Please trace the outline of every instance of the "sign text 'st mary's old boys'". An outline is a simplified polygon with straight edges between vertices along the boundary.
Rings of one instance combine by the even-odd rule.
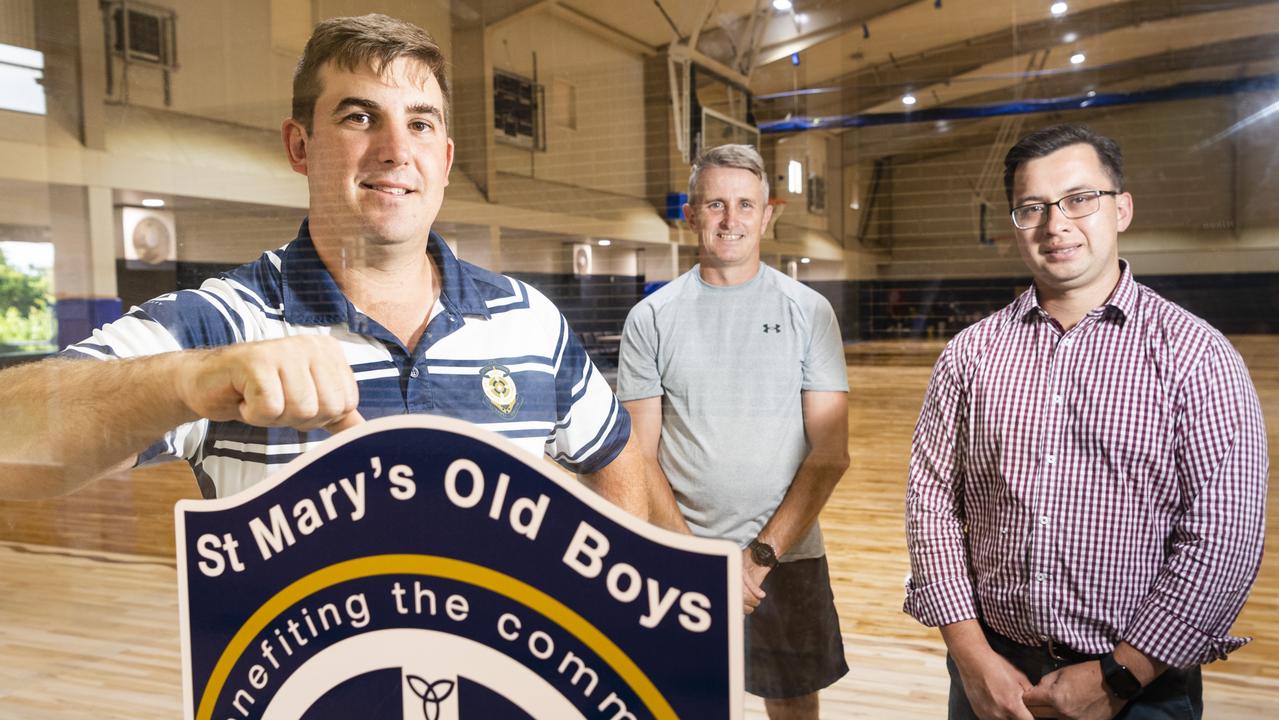
[[[501,438],[449,419],[399,416],[369,423],[294,461],[273,479],[229,499],[179,502],[177,520],[188,719],[370,717],[428,719],[507,717],[602,718],[739,717],[741,700],[740,578],[735,545],[665,533],[630,517],[547,465],[535,462]]]

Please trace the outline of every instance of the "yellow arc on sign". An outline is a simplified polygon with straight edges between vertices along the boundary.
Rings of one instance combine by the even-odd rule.
[[[677,715],[661,693],[646,675],[617,645],[583,617],[553,597],[506,574],[468,562],[430,555],[390,554],[349,560],[315,571],[284,588],[265,603],[244,623],[224,649],[209,678],[196,715],[196,720],[212,720],[214,705],[224,686],[231,671],[253,638],[263,631],[272,620],[301,600],[319,591],[347,581],[381,575],[418,575],[450,579],[488,590],[520,603],[553,621],[596,653],[639,697],[649,711],[660,720],[677,720]]]

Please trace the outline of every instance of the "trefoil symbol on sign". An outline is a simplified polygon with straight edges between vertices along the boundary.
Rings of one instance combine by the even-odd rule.
[[[423,717],[427,720],[438,720],[440,712],[440,704],[451,695],[455,687],[453,680],[441,680],[434,682],[429,682],[418,676],[408,675],[406,679],[413,693],[423,700]]]

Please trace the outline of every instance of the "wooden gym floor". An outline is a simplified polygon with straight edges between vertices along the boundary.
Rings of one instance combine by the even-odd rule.
[[[172,507],[177,498],[197,496],[186,465],[172,464],[106,478],[72,497],[41,503],[0,503],[0,718],[7,720],[101,719],[156,720],[179,717],[181,700]],[[908,570],[902,518],[910,436],[939,343],[866,343],[849,349],[851,467],[822,516],[851,673],[822,696],[824,718],[944,718],[947,686],[943,647],[936,630],[919,626],[900,611],[903,582]],[[1279,565],[1269,558],[1234,631],[1256,639],[1227,660],[1205,668],[1207,718],[1240,720],[1268,716],[1279,699]],[[1247,361],[1264,407],[1272,452],[1279,444],[1279,337],[1243,336],[1232,339]],[[1266,529],[1271,551],[1279,539],[1279,521],[1272,509]],[[750,700],[747,717],[763,717],[759,702]],[[1275,508],[1279,489],[1271,484],[1270,507]]]

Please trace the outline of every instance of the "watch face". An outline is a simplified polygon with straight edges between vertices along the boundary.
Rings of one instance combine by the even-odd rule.
[[[777,559],[774,551],[770,545],[757,541],[753,541],[750,546],[753,558],[758,564],[770,567],[775,567],[777,563]]]

